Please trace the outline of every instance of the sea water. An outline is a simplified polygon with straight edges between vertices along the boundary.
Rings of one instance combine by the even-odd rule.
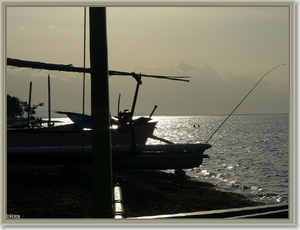
[[[292,153],[289,152],[289,129],[288,114],[274,114],[270,115],[234,115],[229,118],[213,136],[208,143],[213,146],[204,152],[211,157],[203,159],[203,164],[196,168],[185,170],[187,175],[196,180],[208,182],[214,184],[216,188],[223,191],[234,192],[244,195],[247,199],[264,202],[268,204],[288,202],[289,194],[289,160]],[[205,143],[214,132],[226,118],[226,116],[158,116],[154,117],[158,122],[154,135],[175,143]],[[147,144],[157,144],[162,142],[148,138]]]
[[[260,201],[268,204],[288,202],[289,194],[289,172],[290,168],[289,161],[292,153],[289,150],[289,118],[288,114],[272,114],[270,115],[232,115],[213,136],[208,143],[213,146],[204,152],[211,158],[204,158],[201,166],[194,168],[185,170],[187,175],[191,177],[192,179],[211,183],[215,185],[216,189],[223,191],[239,193],[243,195],[248,199],[256,201]],[[158,121],[156,128],[153,135],[174,143],[205,143],[209,138],[228,116],[153,116],[153,119]],[[72,122],[67,118],[52,118],[59,121],[56,125],[68,124]],[[148,138],[147,144],[164,144],[164,142],[154,139]],[[173,170],[166,170],[172,174]]]

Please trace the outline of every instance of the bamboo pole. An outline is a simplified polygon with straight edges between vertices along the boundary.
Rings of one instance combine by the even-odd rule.
[[[52,126],[51,125],[51,96],[50,81],[50,76],[48,73],[48,127]]]
[[[111,142],[110,129],[109,95],[108,78],[108,64],[107,43],[106,20],[106,11],[105,7],[92,7],[89,9],[90,15],[90,51],[91,73],[91,88],[92,120],[92,139],[93,169],[94,201],[95,218],[113,218],[113,199],[112,176]]]
[[[28,108],[28,121],[27,126],[29,130],[30,127],[30,121],[31,107],[31,100],[32,86],[32,82],[30,82],[29,93]]]

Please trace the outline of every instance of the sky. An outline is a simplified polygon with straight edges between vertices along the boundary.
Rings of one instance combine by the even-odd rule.
[[[135,112],[139,115],[149,116],[155,104],[158,106],[154,115],[229,115],[261,77],[274,67],[285,63],[292,64],[290,49],[290,40],[291,36],[289,7],[285,6],[244,6],[200,6],[194,7],[106,7],[108,52],[108,65],[110,70],[114,70],[159,75],[190,76],[190,83],[148,78],[143,77]],[[31,7],[8,7],[6,13],[6,57],[32,61],[60,64],[70,64],[81,68],[84,64],[84,7]],[[51,76],[51,110],[83,112],[83,74],[22,68],[7,66],[5,80],[6,93],[19,98],[23,101],[29,101],[29,85],[32,81],[32,104],[45,103],[44,107],[36,109],[36,115],[46,117],[48,108],[47,75]],[[272,71],[261,81],[236,111],[235,114],[289,113],[290,106],[290,66],[286,65]],[[118,94],[121,94],[120,110],[131,108],[136,82],[132,77],[120,76],[110,76],[109,83],[111,115],[117,115]],[[90,91],[90,74],[85,74],[85,113],[91,114]],[[89,67],[89,8],[86,8],[87,15],[86,38],[86,67]]]

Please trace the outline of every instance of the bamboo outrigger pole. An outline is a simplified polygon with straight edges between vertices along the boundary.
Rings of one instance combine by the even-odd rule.
[[[108,59],[107,42],[106,19],[106,11],[105,7],[89,7],[90,19],[90,49],[91,83],[91,97],[92,129],[92,143],[93,165],[94,207],[94,213],[96,218],[113,218],[113,200],[112,171],[111,148],[110,123],[109,98],[108,75]]]

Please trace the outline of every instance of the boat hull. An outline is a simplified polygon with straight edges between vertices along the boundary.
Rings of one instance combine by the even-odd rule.
[[[57,127],[46,129],[27,130],[23,129],[7,130],[7,165],[13,164],[50,165],[67,165],[92,164],[93,160],[92,145],[92,130],[74,130],[71,125],[69,130],[66,125],[61,130]],[[112,151],[112,168],[133,169],[186,169],[196,167],[202,164],[203,158],[208,158],[208,156],[203,154],[205,150],[212,146],[208,144],[178,144],[156,145],[145,145],[146,141],[153,133],[155,128],[156,122],[150,122],[146,124],[135,125],[134,132],[135,140],[133,144],[132,139],[132,132],[128,130],[111,129]]]
[[[92,130],[82,130],[66,129],[66,127],[61,128],[57,127],[55,128],[44,128],[28,130],[26,129],[11,129],[7,130],[7,147],[50,147],[57,146],[55,147],[78,146],[92,146]],[[152,136],[157,122],[149,122],[149,123],[137,125],[134,126],[133,132],[129,129],[123,130],[115,129],[111,129],[111,141],[112,145],[128,145],[133,143],[138,144],[145,144],[149,136]]]
[[[129,145],[112,146],[112,168],[133,169],[143,169],[147,170],[156,169],[187,169],[197,167],[202,164],[203,158],[208,158],[208,156],[202,153],[212,145],[207,144],[173,144],[171,145],[137,145],[133,148]],[[8,164],[14,164],[19,165],[23,164],[40,165],[69,165],[92,164],[93,158],[92,147],[88,146],[84,148],[75,146],[71,147],[11,147],[7,148],[8,154],[7,160]]]

